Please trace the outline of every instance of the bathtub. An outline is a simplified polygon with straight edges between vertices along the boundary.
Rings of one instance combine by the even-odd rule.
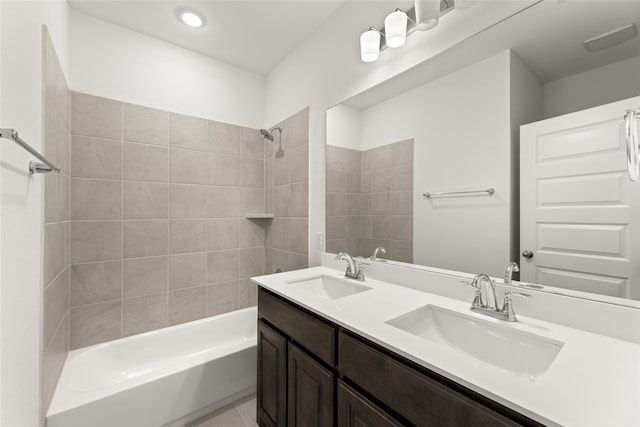
[[[140,427],[179,426],[255,392],[256,388],[256,306],[245,309],[72,351],[68,354],[47,415],[47,427]]]

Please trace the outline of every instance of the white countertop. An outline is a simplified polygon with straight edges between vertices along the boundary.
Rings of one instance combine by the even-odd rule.
[[[369,278],[363,283],[373,289],[334,300],[326,300],[313,295],[297,292],[290,282],[314,276],[324,275],[342,278],[344,273],[327,267],[316,267],[307,269],[252,278],[255,283],[293,302],[390,350],[546,425],[579,426],[640,426],[640,344],[519,315],[519,322],[509,323],[471,312],[469,307],[471,303]],[[563,347],[547,371],[533,378],[511,372],[481,361],[447,346],[436,344],[384,323],[427,304],[431,304],[519,330],[564,343]]]

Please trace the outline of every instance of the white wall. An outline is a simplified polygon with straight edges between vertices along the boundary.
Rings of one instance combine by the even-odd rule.
[[[414,263],[456,270],[500,275],[509,258],[510,149],[509,102],[510,52],[506,51],[381,103],[364,111],[362,132],[363,150],[410,138],[414,138]],[[496,192],[493,196],[442,198],[424,199],[421,193],[480,189],[494,187]]]
[[[354,150],[362,150],[361,140],[362,122],[362,114],[361,110],[342,104],[340,104],[328,110],[326,114],[327,130],[327,144]]]
[[[566,77],[544,84],[544,101],[543,112],[544,118],[549,118],[621,100],[640,95],[640,57],[635,57],[598,68]]]
[[[98,19],[72,9],[70,35],[70,86],[72,90],[170,111],[238,125],[259,128],[264,127],[265,77],[225,63]]]
[[[309,265],[317,265],[320,261],[320,252],[315,245],[317,232],[325,232],[325,172],[326,110],[352,96],[428,60],[481,30],[530,5],[531,1],[513,2],[478,2],[469,14],[452,12],[444,16],[436,30],[413,33],[402,48],[385,50],[377,62],[368,64],[362,63],[359,56],[358,40],[362,31],[372,25],[381,25],[385,15],[396,7],[405,7],[397,2],[347,2],[319,29],[286,57],[268,76],[266,90],[266,123],[274,124],[309,105],[310,111],[310,174]]]
[[[0,426],[40,426],[39,400],[40,391],[42,303],[43,175],[28,175],[27,166],[32,156],[11,141],[3,140],[0,146],[0,205],[2,212],[0,227],[2,238],[0,245],[1,327],[0,399],[2,406]],[[0,127],[18,129],[21,137],[38,150],[42,150],[42,24],[47,25],[59,55],[63,69],[68,70],[68,7],[66,1],[23,2],[1,1],[1,28],[1,106]]]

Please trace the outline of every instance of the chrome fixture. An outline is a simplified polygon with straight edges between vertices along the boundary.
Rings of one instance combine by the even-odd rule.
[[[512,282],[512,274],[515,272],[520,272],[518,264],[516,262],[512,262],[508,265],[504,278],[504,284],[509,286]]]
[[[57,166],[51,162],[19,137],[18,132],[14,129],[0,129],[0,138],[11,139],[44,163],[38,163],[31,161],[29,164],[29,170],[30,174],[39,173],[45,173],[53,171],[59,173],[61,169],[60,166]]]
[[[495,291],[495,284],[487,274],[478,274],[473,279],[471,284],[476,290],[472,304],[470,308],[472,311],[501,320],[511,322],[518,321],[513,307],[512,296],[517,296],[527,298],[531,298],[530,294],[506,291],[502,308],[498,308],[497,299]],[[483,288],[485,291],[486,298],[483,298]]]
[[[638,139],[638,119],[640,116],[640,108],[633,110],[626,110],[624,116],[626,132],[627,152],[627,165],[629,177],[631,181],[636,182],[640,177],[640,143]]]
[[[487,193],[488,195],[492,195],[496,192],[494,188],[487,188],[489,189],[479,190],[460,191],[438,192],[427,192],[423,193],[423,197],[430,198],[436,196],[462,195],[466,194]]]
[[[365,280],[364,272],[363,267],[370,264],[361,262],[360,262],[358,267],[355,261],[351,256],[351,255],[345,252],[341,252],[336,255],[335,259],[347,261],[347,267],[345,273],[345,277],[355,279],[361,281]]]
[[[406,12],[398,8],[394,9],[384,20],[384,26],[381,30],[371,25],[360,37],[361,59],[364,62],[373,62],[377,60],[381,51],[387,48],[396,48],[402,46],[405,42],[407,36],[418,30],[424,31],[433,28],[437,25],[439,18],[450,11],[454,8],[454,2],[451,0],[415,0],[414,7]]]
[[[280,126],[281,127],[275,127],[269,130],[265,129],[260,129],[260,133],[263,138],[268,140],[270,141],[274,141],[273,132],[277,130],[281,134],[283,130],[284,129]]]
[[[371,256],[368,259],[373,262],[376,262],[378,254],[383,255],[387,254],[386,253],[386,251],[384,247],[377,247],[373,252]]]

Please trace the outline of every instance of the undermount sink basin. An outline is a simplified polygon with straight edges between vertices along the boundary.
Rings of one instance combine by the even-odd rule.
[[[371,288],[351,280],[343,279],[339,279],[329,276],[321,275],[316,277],[301,279],[303,280],[287,282],[296,285],[294,290],[308,295],[312,295],[327,300],[333,300],[341,298],[371,289]]]
[[[563,343],[529,333],[516,330],[508,325],[498,325],[461,313],[430,305],[426,305],[406,314],[387,321],[386,323],[414,335],[441,345],[446,345],[456,350],[497,367],[519,374],[534,377],[546,372],[562,348]]]

